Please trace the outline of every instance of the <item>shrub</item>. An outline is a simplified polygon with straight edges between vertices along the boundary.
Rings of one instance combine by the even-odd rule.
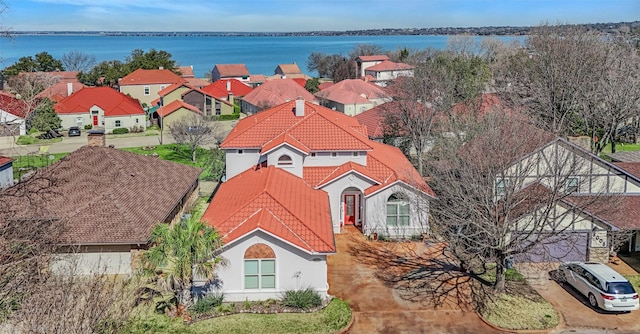
[[[516,270],[514,269],[507,269],[505,272],[505,279],[508,280],[515,281],[524,282],[525,280],[524,276]]]
[[[130,131],[126,128],[117,128],[112,131],[113,134],[125,134],[129,132]]]
[[[221,305],[224,299],[224,294],[217,294],[215,295],[208,295],[204,297],[199,299],[196,303],[189,308],[189,310],[198,313],[204,313],[208,312]]]
[[[17,139],[16,143],[19,145],[27,145],[34,144],[38,142],[38,139],[34,137],[30,136],[22,135]]]
[[[322,299],[318,293],[310,288],[303,290],[291,290],[285,291],[284,295],[282,299],[282,303],[284,306],[293,307],[301,309],[307,309],[320,306],[322,303]]]
[[[140,126],[137,126],[135,125],[130,128],[129,132],[134,133],[139,133],[144,132],[144,127]]]
[[[235,120],[239,119],[240,115],[239,113],[235,113],[235,112],[232,114],[224,115],[220,115],[216,116],[218,121],[222,121]]]
[[[86,124],[85,126],[84,124],[84,129],[87,130],[91,130],[93,128],[92,124]]]

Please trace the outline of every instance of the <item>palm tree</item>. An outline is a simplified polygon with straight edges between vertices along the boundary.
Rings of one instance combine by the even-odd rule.
[[[226,260],[217,253],[222,245],[221,238],[217,231],[195,218],[191,218],[174,225],[162,224],[157,225],[153,230],[150,237],[151,248],[145,254],[145,264],[147,268],[155,270],[175,294],[178,306],[189,306],[192,301],[191,289],[195,275],[210,282],[215,278],[215,268],[226,265]]]

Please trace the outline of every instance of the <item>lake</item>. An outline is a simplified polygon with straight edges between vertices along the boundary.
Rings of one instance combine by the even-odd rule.
[[[119,60],[124,62],[126,57],[135,49],[149,50],[153,48],[170,52],[180,66],[193,66],[196,77],[202,77],[217,64],[241,63],[246,65],[252,74],[272,75],[278,64],[297,62],[302,71],[311,75],[316,75],[307,70],[307,59],[312,52],[319,52],[329,54],[346,54],[359,44],[374,44],[390,51],[403,48],[423,50],[427,48],[442,49],[446,47],[448,36],[405,35],[389,36],[281,36],[275,37],[257,36],[114,36],[92,35],[17,35],[12,39],[0,38],[0,68],[11,66],[22,56],[32,56],[45,50],[57,60],[70,51],[77,50],[96,57],[97,62],[108,60]],[[500,36],[499,39],[509,41],[519,37],[510,37]]]

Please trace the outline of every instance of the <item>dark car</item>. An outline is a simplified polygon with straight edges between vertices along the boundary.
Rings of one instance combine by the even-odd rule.
[[[76,136],[80,136],[81,134],[80,128],[73,126],[75,127],[70,127],[68,131],[68,135],[69,137]]]

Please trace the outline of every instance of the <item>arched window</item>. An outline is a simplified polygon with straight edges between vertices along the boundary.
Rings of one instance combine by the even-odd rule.
[[[410,220],[410,210],[409,203],[401,195],[397,194],[393,194],[387,201],[387,214],[386,214],[388,226],[409,226]]]
[[[271,289],[275,288],[275,278],[276,274],[275,269],[275,254],[271,247],[261,243],[257,243],[246,249],[244,256],[244,285],[245,289]]]
[[[278,160],[277,165],[283,167],[291,166],[293,165],[293,161],[291,157],[288,155],[283,155],[278,158]]]

